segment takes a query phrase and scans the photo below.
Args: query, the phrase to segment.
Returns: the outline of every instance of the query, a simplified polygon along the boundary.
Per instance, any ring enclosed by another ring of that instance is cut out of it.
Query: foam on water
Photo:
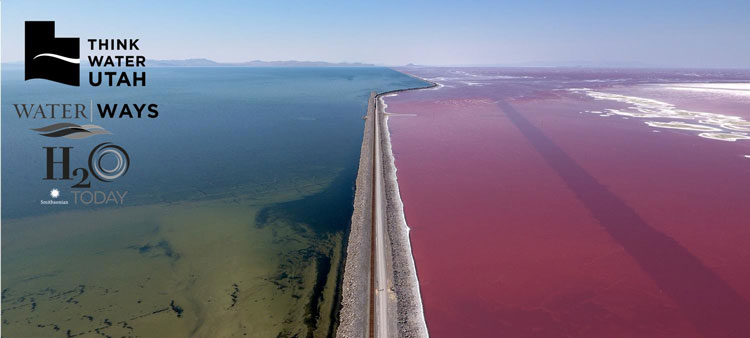
[[[726,95],[739,96],[750,98],[750,83],[679,83],[675,84],[660,85],[667,89],[673,90],[697,92]]]
[[[712,133],[702,133],[698,135],[705,138],[716,140],[727,141],[733,142],[739,140],[750,140],[750,136],[740,133],[716,133],[710,132]]]
[[[705,132],[714,131],[721,131],[721,129],[703,125],[686,123],[679,121],[664,122],[650,121],[646,121],[645,124],[653,127],[660,128],[675,129],[686,130],[701,131]]]
[[[604,109],[604,111],[587,111],[591,113],[606,116],[618,115],[627,117],[657,119],[670,121],[647,121],[646,124],[652,127],[696,131],[700,131],[699,136],[707,139],[727,141],[749,140],[750,136],[746,132],[750,131],[750,122],[745,121],[742,117],[680,109],[670,103],[652,99],[597,91],[587,88],[575,88],[568,91],[586,95],[596,100],[611,101],[628,104],[628,108],[616,109]],[[725,88],[750,88],[749,84],[725,84]],[[688,123],[683,120],[691,120],[698,123]]]

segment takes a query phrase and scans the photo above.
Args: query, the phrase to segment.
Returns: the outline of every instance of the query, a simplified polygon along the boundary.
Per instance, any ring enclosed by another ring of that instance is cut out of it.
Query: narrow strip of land
[[[373,110],[369,116],[372,120],[373,127],[372,182],[371,260],[370,279],[370,315],[369,336],[373,338],[385,338],[398,335],[395,324],[397,317],[397,313],[389,313],[389,308],[397,308],[394,295],[393,300],[394,304],[389,304],[388,285],[392,283],[393,276],[387,273],[388,266],[393,265],[387,260],[386,245],[387,236],[386,211],[388,204],[385,198],[383,166],[383,154],[381,138],[381,126],[386,128],[381,112],[384,113],[384,107],[379,105],[383,96],[405,91],[432,88],[438,84],[432,83],[428,86],[396,90],[382,93],[375,96],[372,104]]]
[[[382,156],[380,136],[380,116],[376,98],[373,116],[374,130],[373,165],[373,172],[372,229],[372,252],[371,257],[373,257],[371,269],[371,307],[371,320],[375,321],[370,325],[371,331],[371,337],[383,338],[388,337],[388,310],[386,287],[387,289],[386,270],[385,266],[386,264],[384,238],[384,212],[383,189]]]
[[[336,333],[337,337],[359,337],[363,338],[408,336],[413,337],[427,337],[418,290],[418,283],[415,272],[398,190],[395,180],[395,172],[386,121],[382,96],[390,95],[403,91],[435,87],[432,83],[430,86],[391,91],[378,94],[372,91],[368,104],[357,179],[351,228],[349,237],[342,290],[342,306],[339,314],[340,322]]]

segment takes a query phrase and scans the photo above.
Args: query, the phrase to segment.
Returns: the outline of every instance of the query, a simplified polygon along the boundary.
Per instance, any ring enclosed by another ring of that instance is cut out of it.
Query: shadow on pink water
[[[742,297],[711,270],[705,266],[693,255],[673,239],[654,229],[623,201],[608,190],[581,167],[541,131],[524,118],[516,109],[505,101],[498,104],[515,126],[520,130],[546,162],[565,182],[603,227],[637,262],[656,284],[676,302],[689,319],[705,337],[750,337],[750,307]]]
[[[470,75],[451,73],[452,69],[425,69],[412,72],[447,85],[443,89],[404,93],[387,99],[389,113],[417,114],[413,117],[396,115],[389,120],[398,176],[423,298],[426,320],[432,337],[491,336],[528,337],[746,337],[750,331],[745,319],[749,317],[750,273],[746,267],[750,257],[749,210],[744,206],[750,186],[750,161],[742,156],[750,153],[750,143],[707,140],[683,130],[654,130],[639,119],[585,114],[584,110],[616,108],[616,103],[576,97],[558,89],[588,85],[603,90],[614,84],[636,85],[641,81],[673,81],[667,74],[634,75],[623,72],[607,73],[603,82],[583,82],[596,80],[596,72],[552,74],[536,70],[525,74],[517,70],[477,69]],[[632,75],[628,81],[614,80]],[[739,102],[725,107],[742,107]]]

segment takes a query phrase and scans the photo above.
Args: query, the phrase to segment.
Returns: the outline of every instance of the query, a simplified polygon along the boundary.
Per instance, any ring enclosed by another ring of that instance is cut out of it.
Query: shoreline
[[[364,122],[364,127],[359,166],[355,186],[355,195],[345,261],[341,295],[341,304],[339,316],[339,323],[336,333],[336,337],[363,337],[367,335],[369,308],[368,304],[369,290],[370,243],[372,238],[371,233],[371,218],[372,188],[369,179],[372,174],[373,135],[372,124]],[[369,119],[373,115],[376,93],[372,92],[368,101],[368,106],[365,119]]]
[[[383,117],[379,122],[381,126],[380,130],[383,153],[383,163],[386,201],[387,229],[390,239],[393,279],[393,290],[396,294],[397,319],[399,336],[410,337],[429,337],[422,301],[420,287],[409,236],[410,229],[406,221],[398,183],[397,174],[388,125],[387,105],[384,100],[385,97],[394,96],[401,92],[416,90],[431,90],[435,88],[439,88],[439,84],[426,80],[417,78],[430,84],[429,86],[405,89],[382,93],[377,96],[377,108]]]

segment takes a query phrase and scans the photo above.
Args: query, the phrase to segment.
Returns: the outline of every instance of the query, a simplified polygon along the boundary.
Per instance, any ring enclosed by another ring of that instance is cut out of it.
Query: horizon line
[[[147,62],[182,62],[189,61],[208,62],[216,64],[215,66],[234,67],[247,67],[242,64],[255,63],[281,63],[285,62],[294,63],[318,63],[334,65],[360,65],[363,67],[433,67],[453,67],[462,68],[475,67],[498,68],[580,68],[623,69],[707,69],[750,70],[750,66],[735,66],[713,65],[689,66],[663,65],[640,64],[640,62],[624,62],[620,61],[604,62],[582,61],[560,61],[556,62],[536,61],[502,64],[420,64],[411,62],[406,64],[390,64],[370,63],[358,61],[331,61],[309,60],[296,60],[292,59],[284,60],[273,60],[269,61],[254,59],[256,60],[238,61],[218,61],[207,58],[186,58],[184,59],[155,59],[147,60]],[[7,65],[15,65],[24,64],[24,60],[16,60],[14,61],[2,61],[0,64]],[[213,67],[209,65],[198,66],[188,65],[170,65],[168,66],[151,66],[154,67]]]

